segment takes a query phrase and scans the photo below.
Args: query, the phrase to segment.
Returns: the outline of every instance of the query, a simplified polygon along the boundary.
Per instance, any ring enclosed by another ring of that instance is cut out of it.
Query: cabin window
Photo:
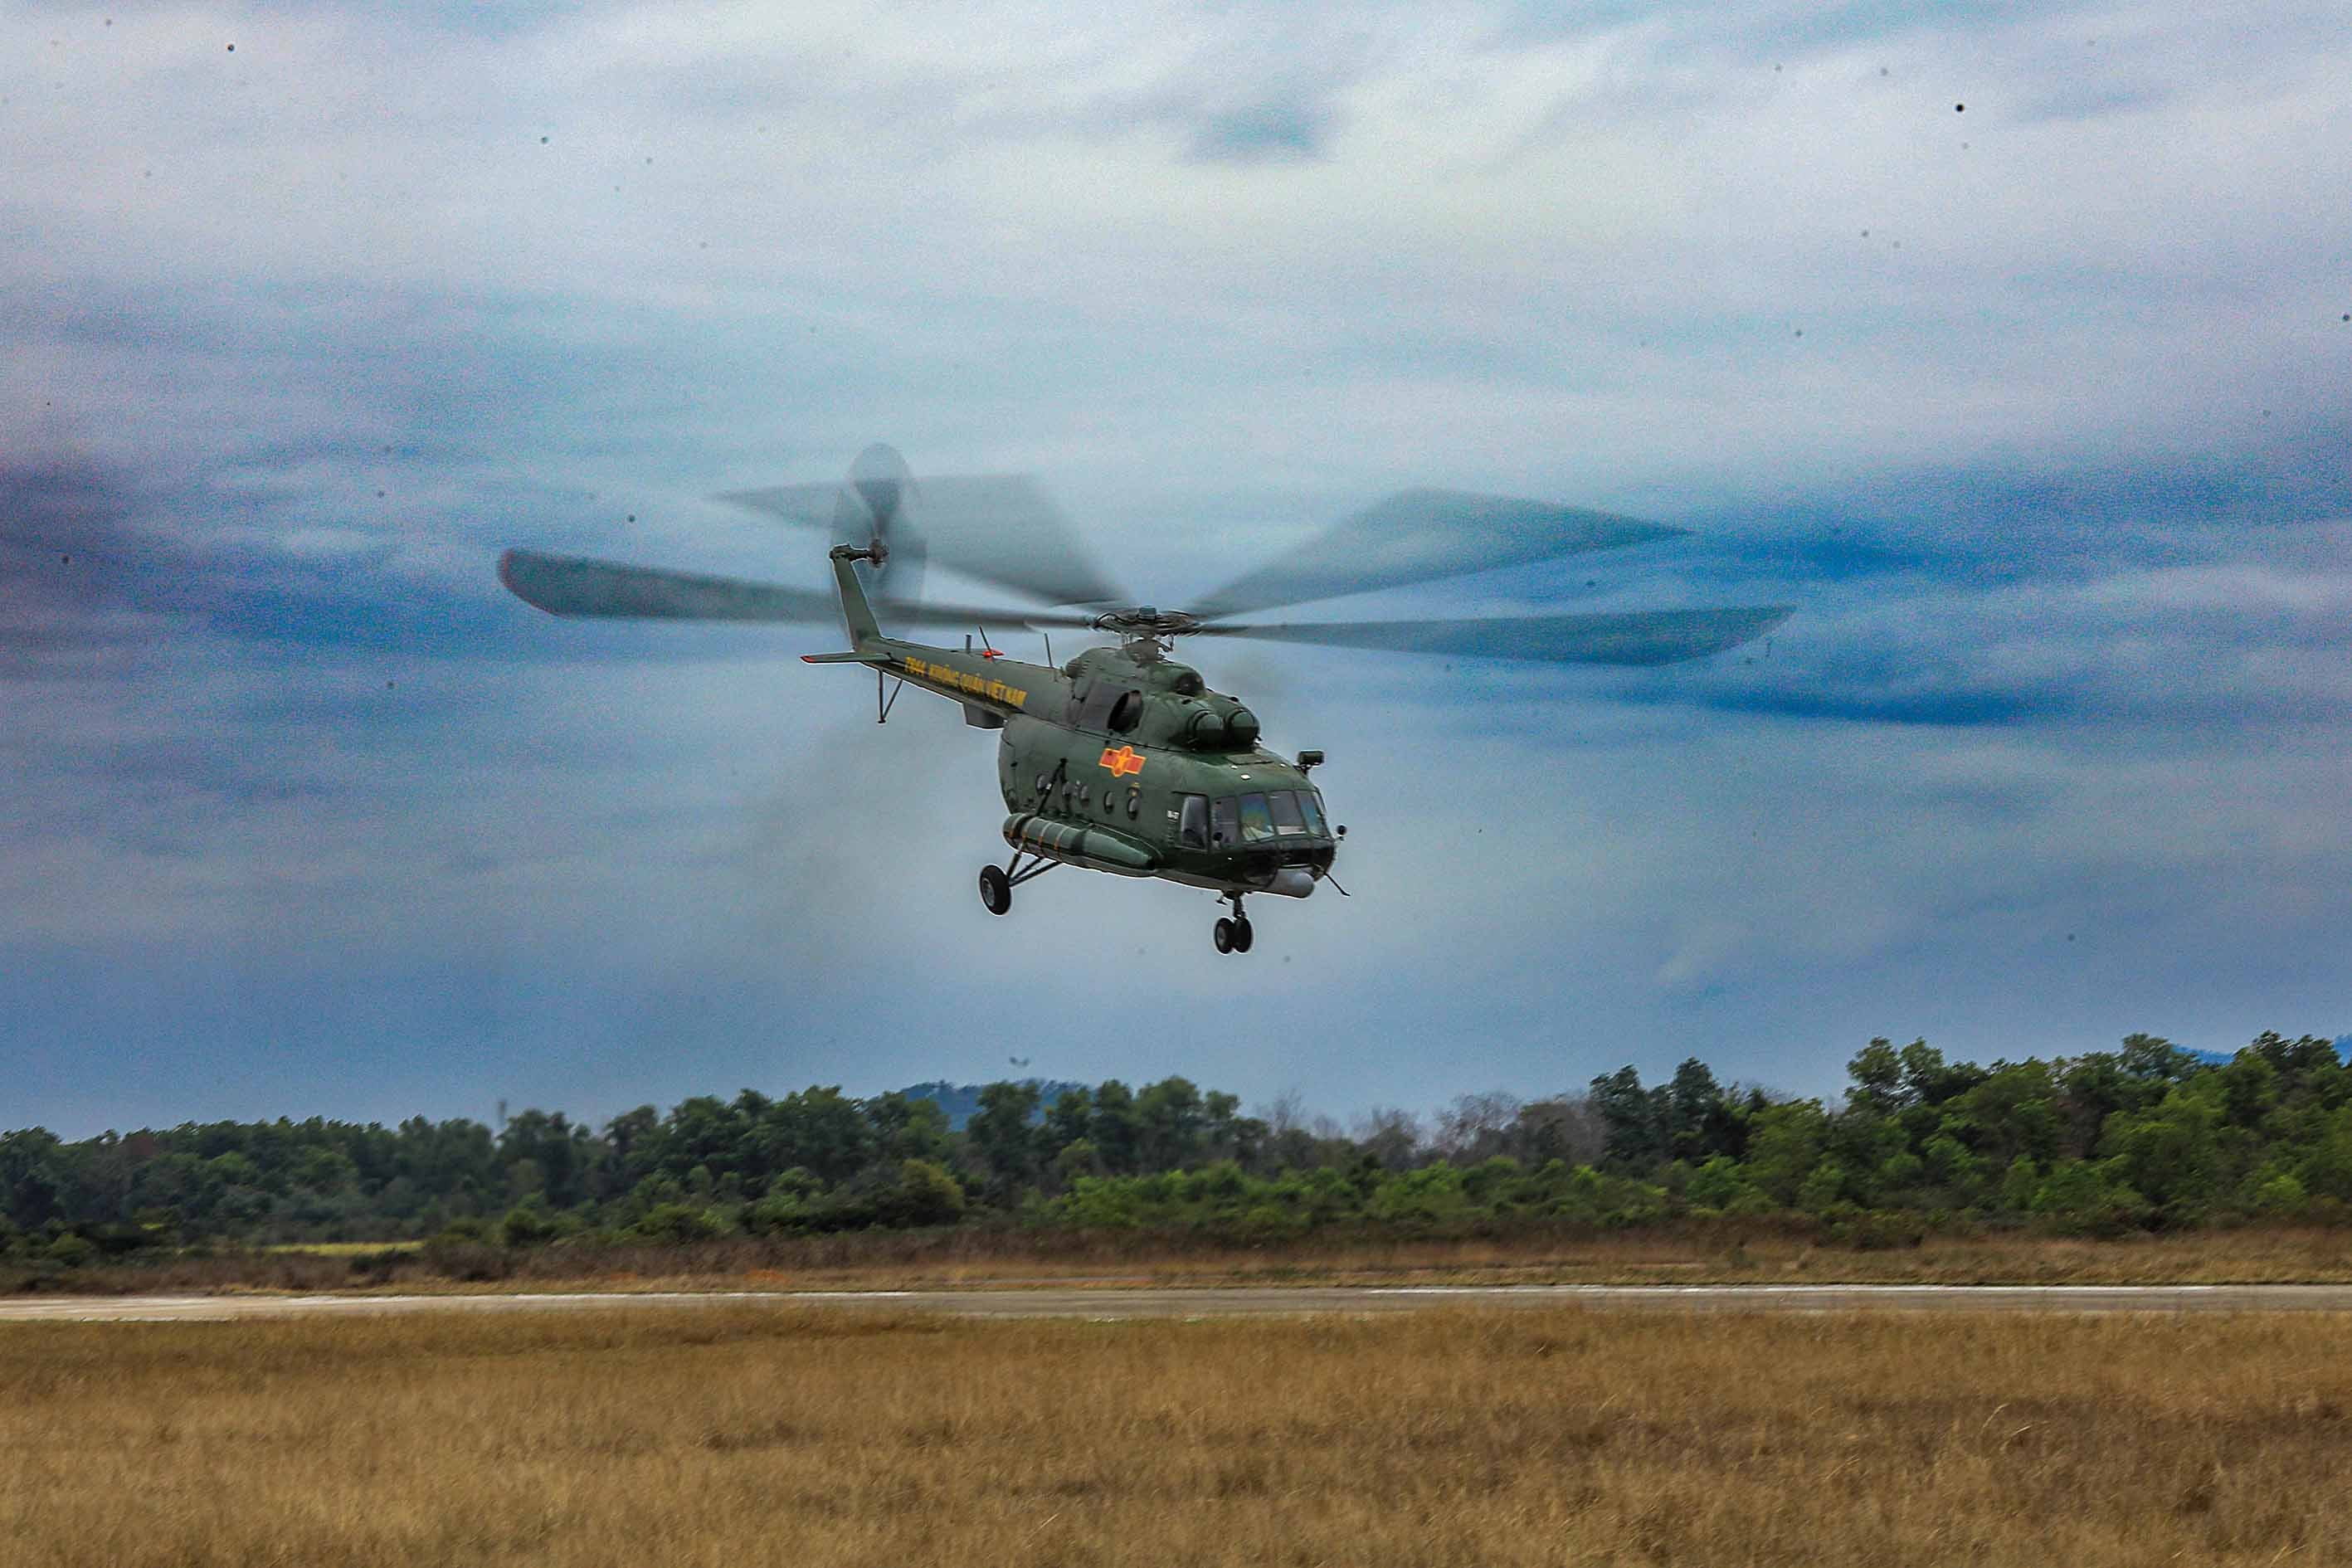
[[[1268,794],[1269,808],[1276,829],[1282,835],[1303,835],[1307,831],[1295,793],[1290,791],[1275,791]]]
[[[1297,800],[1307,831],[1318,837],[1329,837],[1321,809],[1318,793],[1310,789],[1297,791]]]
[[[1244,842],[1258,842],[1276,837],[1276,832],[1265,795],[1252,792],[1238,798],[1242,837]]]
[[[1213,848],[1225,848],[1236,846],[1241,842],[1240,818],[1236,801],[1232,797],[1220,797],[1213,805],[1211,843]]]
[[[1209,805],[1207,797],[1196,795],[1183,795],[1179,797],[1179,843],[1185,847],[1206,849],[1210,845]]]

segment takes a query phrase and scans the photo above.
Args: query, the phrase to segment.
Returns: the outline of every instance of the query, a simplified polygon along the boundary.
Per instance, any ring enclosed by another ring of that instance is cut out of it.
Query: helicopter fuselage
[[[1333,864],[1338,839],[1305,769],[1259,745],[1255,716],[1234,698],[1208,689],[1196,670],[1166,658],[1152,646],[1092,648],[1057,668],[1013,660],[986,649],[959,650],[873,636],[860,640],[865,660],[885,674],[958,701],[974,727],[999,730],[999,784],[1009,814],[1002,833],[1014,849],[1111,874],[1159,878],[1221,892],[1307,896]]]

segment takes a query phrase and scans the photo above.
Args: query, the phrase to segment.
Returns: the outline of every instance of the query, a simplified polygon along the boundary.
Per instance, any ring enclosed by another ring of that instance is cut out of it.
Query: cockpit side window
[[[1209,803],[1207,797],[1196,795],[1183,795],[1180,798],[1179,842],[1184,847],[1205,849],[1210,847]]]
[[[1211,844],[1213,848],[1227,848],[1236,847],[1241,841],[1240,817],[1237,804],[1234,797],[1223,797],[1214,801],[1213,808]]]
[[[1286,790],[1269,792],[1267,798],[1275,829],[1284,836],[1303,835],[1307,831],[1295,792]]]
[[[1329,837],[1321,808],[1318,793],[1311,789],[1303,789],[1297,792],[1297,800],[1307,831],[1318,837]]]

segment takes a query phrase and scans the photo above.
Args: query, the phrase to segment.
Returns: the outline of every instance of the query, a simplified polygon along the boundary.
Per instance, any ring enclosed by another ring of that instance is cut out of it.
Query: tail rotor
[[[877,443],[861,451],[835,496],[831,530],[832,542],[875,551],[874,597],[888,605],[902,607],[919,605],[927,551],[926,542],[913,514],[919,510],[919,489],[901,456],[891,446]]]

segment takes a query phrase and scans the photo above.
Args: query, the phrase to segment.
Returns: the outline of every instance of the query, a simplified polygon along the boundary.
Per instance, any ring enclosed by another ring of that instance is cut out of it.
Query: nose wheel
[[[1232,895],[1230,899],[1234,912],[1230,918],[1221,917],[1216,921],[1213,929],[1213,942],[1219,953],[1248,952],[1255,938],[1251,922],[1242,911],[1240,895]]]

